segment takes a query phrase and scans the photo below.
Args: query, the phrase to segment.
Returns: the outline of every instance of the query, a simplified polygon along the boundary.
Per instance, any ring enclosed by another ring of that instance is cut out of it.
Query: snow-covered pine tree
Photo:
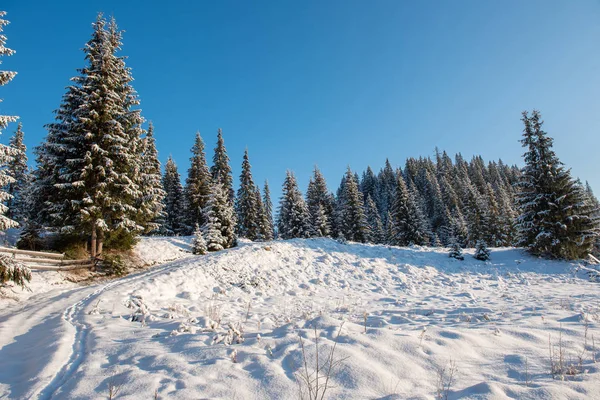
[[[257,205],[258,213],[258,232],[256,240],[261,241],[269,241],[273,239],[273,233],[271,223],[267,215],[261,196],[260,190],[257,186],[255,189],[255,201]]]
[[[378,180],[376,188],[376,194],[373,199],[377,201],[378,210],[382,216],[383,222],[387,222],[385,220],[386,213],[391,210],[391,205],[393,201],[396,184],[396,175],[388,159],[386,159],[384,168],[379,173],[377,178]]]
[[[358,183],[356,178],[348,166],[342,188],[343,196],[340,196],[338,204],[340,219],[342,221],[341,228],[341,232],[346,240],[364,243],[368,240],[370,234],[364,207],[364,201],[361,193],[358,188]]]
[[[192,253],[196,255],[203,255],[207,253],[207,245],[203,235],[203,233],[198,224],[196,224],[195,229],[193,234],[194,236],[192,242]]]
[[[468,230],[467,243],[469,247],[474,246],[479,240],[483,240],[486,236],[487,230],[487,206],[484,201],[484,197],[482,196],[474,185],[467,183],[465,190],[466,195],[465,202],[465,206],[467,226]]]
[[[9,146],[13,151],[13,155],[9,161],[7,166],[8,174],[15,180],[6,186],[6,192],[12,197],[7,200],[6,204],[8,208],[7,217],[19,223],[23,223],[26,216],[24,193],[31,183],[32,179],[27,162],[26,147],[23,141],[24,135],[21,122],[19,123],[15,132],[9,142]]]
[[[206,222],[203,228],[209,251],[216,251],[217,244],[220,244],[223,249],[237,246],[237,238],[235,234],[235,215],[233,207],[230,203],[226,192],[220,182],[213,182],[211,189],[211,194],[205,208],[205,218]],[[218,236],[215,232],[216,228],[219,232]]]
[[[386,221],[384,227],[384,243],[388,245],[396,245],[395,231],[392,216],[390,211],[388,211],[385,220]]]
[[[367,194],[366,209],[366,216],[367,222],[369,226],[369,242],[377,244],[385,243],[385,237],[384,228],[378,211],[375,203],[371,196]]]
[[[287,171],[282,191],[282,196],[280,201],[278,217],[277,223],[279,236],[284,239],[301,238],[308,238],[314,235],[310,220],[310,216],[308,208],[298,187],[295,176],[292,172]]]
[[[454,258],[458,260],[464,260],[464,257],[462,253],[462,249],[459,243],[455,241],[454,240],[450,247],[449,257]]]
[[[316,165],[315,167],[307,189],[306,200],[310,215],[310,221],[316,236],[323,237],[330,236],[331,230],[331,222],[332,216],[329,212],[330,210],[328,196],[329,194],[326,182],[324,177]]]
[[[265,180],[263,192],[263,200],[264,214],[267,220],[267,228],[266,232],[269,232],[271,239],[267,240],[272,240],[275,236],[275,230],[273,218],[273,208],[270,191],[268,181]]]
[[[221,225],[216,212],[219,207],[216,196],[224,197],[220,184],[216,183],[204,209],[204,217],[205,223],[201,228],[203,237],[205,238],[207,249],[210,252],[219,251],[224,249],[225,241],[221,233]],[[219,193],[215,195],[218,189]]]
[[[7,173],[6,168],[15,155],[15,150],[0,143],[0,190],[0,221],[0,230],[4,231],[9,228],[18,226],[18,223],[9,218],[5,215],[9,208],[3,203],[11,199],[11,196],[2,189],[15,180]],[[7,255],[0,255],[0,286],[9,281],[11,281],[24,288],[31,279],[30,270],[12,257]],[[7,14],[3,11],[0,11],[0,56],[9,56],[15,53],[13,50],[5,47],[6,42],[6,38],[2,33],[4,28],[9,22],[2,18]],[[12,80],[17,72],[7,71],[0,71],[0,86],[3,86]],[[16,121],[17,117],[11,116],[0,115],[0,132],[7,127],[9,123]]]
[[[519,244],[526,247],[534,254],[569,259],[579,259],[588,255],[599,234],[598,210],[588,201],[584,189],[571,178],[569,170],[565,169],[552,149],[553,141],[542,128],[543,123],[540,113],[534,109],[530,118],[527,112],[523,112],[522,120],[525,126],[522,143],[527,150],[524,156],[525,162],[519,187],[518,203],[521,211],[518,221],[521,240]]]
[[[398,175],[395,193],[393,199],[391,210],[392,223],[393,227],[393,245],[404,246],[413,244],[418,245],[422,245],[426,244],[428,240],[427,229],[427,224],[424,216],[418,205],[415,194],[413,189],[408,189],[402,175]]]
[[[94,257],[101,253],[105,237],[111,245],[121,247],[133,244],[133,237],[143,229],[137,221],[139,216],[137,206],[142,195],[139,186],[140,177],[142,118],[140,114],[138,97],[131,85],[131,70],[125,65],[124,58],[116,55],[121,46],[121,34],[113,18],[108,24],[101,14],[93,25],[93,35],[84,48],[87,64],[73,80],[73,84],[63,98],[63,103],[57,112],[56,121],[48,126],[48,136],[45,144],[40,147],[38,160],[47,163],[39,168],[44,174],[40,183],[45,185],[51,195],[47,198],[45,215],[49,216],[48,225],[62,233],[85,233],[91,237],[91,253]]]
[[[166,194],[163,188],[161,170],[161,165],[159,160],[155,142],[153,125],[150,123],[145,137],[142,143],[142,150],[140,170],[140,189],[142,194],[138,210],[139,212],[139,224],[144,227],[144,233],[158,233],[160,230],[160,225],[164,218],[164,199]]]
[[[221,129],[219,127],[217,135],[217,145],[214,151],[213,164],[210,169],[213,181],[221,183],[229,201],[233,206],[234,202],[234,198],[233,181],[229,158],[227,154]]]
[[[489,260],[491,252],[487,247],[486,241],[480,240],[478,241],[477,241],[475,249],[474,258],[481,261],[485,261]]]
[[[164,210],[165,216],[162,228],[165,235],[184,235],[188,229],[185,222],[184,213],[184,195],[179,172],[175,163],[170,156],[165,166],[165,171],[162,182],[163,188],[165,192],[164,203]]]
[[[240,175],[240,186],[237,193],[236,203],[237,223],[237,232],[239,236],[247,238],[253,241],[259,239],[260,234],[261,212],[256,195],[256,186],[253,180],[251,169],[249,159],[247,148],[244,153],[242,165],[242,171]]]
[[[192,154],[184,191],[186,199],[186,215],[187,225],[193,228],[197,223],[200,227],[205,223],[203,211],[210,195],[211,185],[212,178],[207,163],[204,149],[205,147],[200,132],[196,132],[195,142],[191,150]]]

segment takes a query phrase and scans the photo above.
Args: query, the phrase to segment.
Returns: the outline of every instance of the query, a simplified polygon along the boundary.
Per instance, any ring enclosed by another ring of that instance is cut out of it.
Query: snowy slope
[[[0,375],[0,398],[107,398],[110,386],[119,388],[117,398],[139,399],[158,398],[298,399],[298,377],[304,372],[312,373],[315,355],[314,326],[319,336],[321,365],[338,337],[333,359],[337,362],[325,398],[390,399],[430,399],[437,396],[439,369],[446,367],[446,378],[452,362],[456,367],[448,398],[499,399],[594,398],[600,391],[600,375],[593,359],[600,359],[600,285],[587,281],[574,264],[537,260],[515,249],[494,249],[491,262],[480,262],[467,255],[465,261],[450,260],[445,251],[426,248],[404,248],[340,243],[322,239],[250,244],[211,255],[185,258],[109,283],[56,294],[49,292],[23,307],[0,311],[0,355]],[[558,345],[560,337],[565,363],[577,364],[580,354],[584,373],[553,380],[550,374],[549,342]],[[298,336],[304,338],[307,366],[305,370]]]

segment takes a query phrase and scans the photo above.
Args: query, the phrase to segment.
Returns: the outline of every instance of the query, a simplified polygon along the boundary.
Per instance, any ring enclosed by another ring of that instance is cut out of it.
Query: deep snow
[[[575,263],[555,262],[532,258],[518,249],[493,249],[490,262],[479,262],[466,253],[465,262],[448,258],[446,249],[406,248],[340,243],[322,238],[253,244],[205,256],[190,256],[114,281],[82,288],[50,290],[0,310],[0,398],[107,398],[111,383],[120,388],[116,398],[141,399],[158,398],[298,399],[297,377],[305,370],[298,336],[304,338],[309,374],[314,364],[315,348],[313,327],[317,327],[322,362],[340,332],[333,358],[338,363],[325,398],[390,399],[430,399],[436,397],[438,370],[454,363],[457,369],[448,398],[538,398],[591,399],[600,394],[600,375],[594,359],[600,360],[600,285],[589,281]],[[136,251],[150,263],[182,256],[186,241],[174,242],[161,238],[142,242]],[[554,351],[561,340],[566,363],[577,364],[581,354],[584,373],[555,380],[550,376],[549,340]]]

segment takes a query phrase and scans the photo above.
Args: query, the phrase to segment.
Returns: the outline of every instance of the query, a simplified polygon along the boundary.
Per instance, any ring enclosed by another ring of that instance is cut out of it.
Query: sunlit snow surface
[[[81,288],[38,286],[38,292],[14,305],[3,300],[0,322],[0,398],[108,398],[109,386],[118,386],[117,398],[130,399],[184,399],[298,399],[298,376],[304,369],[299,337],[303,336],[309,372],[314,368],[316,325],[323,362],[342,326],[333,358],[340,363],[332,375],[325,398],[388,399],[434,399],[438,389],[438,371],[453,360],[457,369],[448,398],[499,399],[598,398],[600,391],[600,284],[589,282],[577,264],[536,259],[517,249],[493,249],[491,261],[479,262],[466,252],[464,262],[448,258],[447,249],[407,248],[338,243],[327,239],[281,241],[251,244],[205,256],[191,256],[181,251],[188,248],[189,239],[153,238],[140,242],[136,251],[148,264],[185,257],[118,280]],[[549,341],[556,352],[561,340],[565,364],[582,364],[581,373],[554,380],[550,374]]]

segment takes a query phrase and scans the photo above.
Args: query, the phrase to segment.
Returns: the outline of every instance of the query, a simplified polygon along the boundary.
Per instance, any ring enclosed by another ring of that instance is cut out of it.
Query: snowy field
[[[383,399],[433,399],[440,393],[442,398],[501,399],[592,399],[600,397],[600,284],[588,281],[576,264],[538,260],[516,249],[493,249],[491,262],[479,262],[466,253],[464,262],[448,258],[446,250],[343,244],[324,239],[282,241],[252,244],[206,256],[189,256],[181,251],[188,243],[165,238],[142,241],[136,250],[147,263],[172,261],[117,280],[83,287],[72,284],[54,286],[31,282],[35,292],[16,303],[3,300],[0,315],[0,398],[82,399],[111,398],[134,399],[298,399],[300,391],[309,391],[303,377],[310,376],[311,386],[323,390],[326,378],[328,387],[324,398]],[[314,380],[317,353],[321,367],[319,383]],[[555,369],[563,368],[553,379],[551,372],[551,350]],[[315,345],[315,327],[319,352]]]

